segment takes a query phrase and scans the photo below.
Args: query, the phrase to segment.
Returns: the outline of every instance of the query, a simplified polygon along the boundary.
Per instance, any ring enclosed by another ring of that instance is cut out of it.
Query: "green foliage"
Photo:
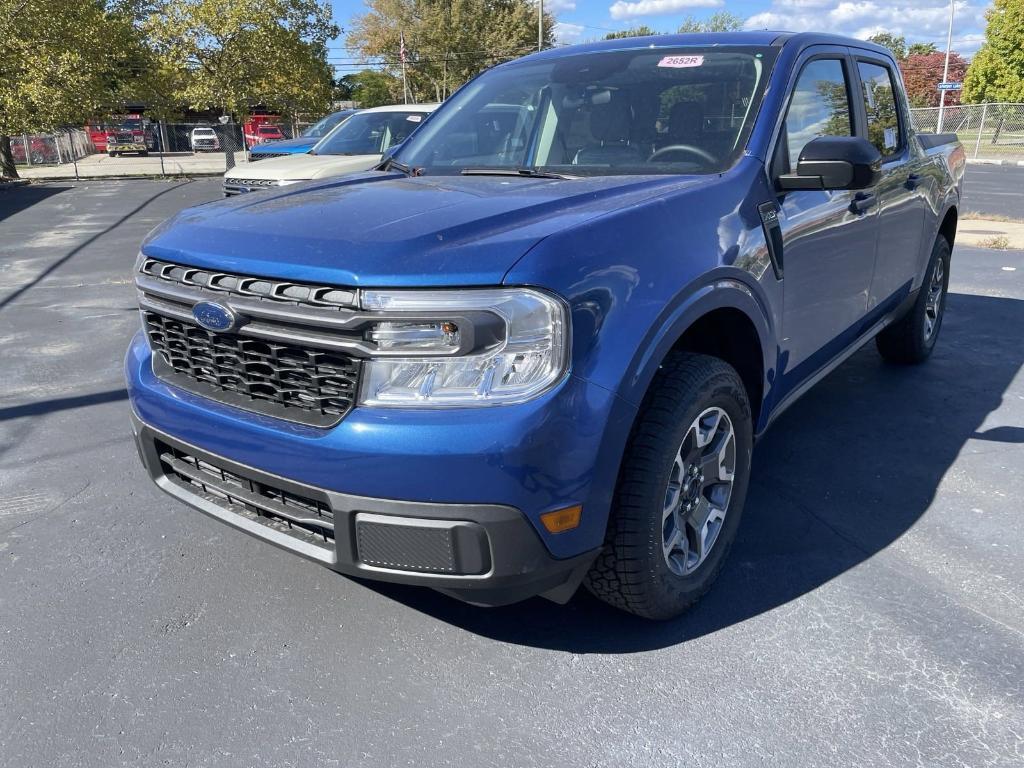
[[[1024,102],[1024,0],[995,0],[987,14],[986,41],[972,60],[966,74],[962,96],[964,103],[997,102]]]
[[[605,35],[604,39],[608,40],[655,35],[660,33],[645,25],[640,25],[629,29],[612,32]]]
[[[402,101],[402,82],[394,76],[385,72],[367,69],[356,73],[347,75],[339,79],[336,85],[334,97],[335,101],[355,101],[361,109],[397,103]]]
[[[163,69],[173,83],[172,99],[197,109],[217,108],[243,119],[257,103],[289,115],[299,112],[324,112],[329,105],[333,84],[332,72],[326,61],[326,42],[339,34],[329,3],[315,0],[165,0],[142,24]]]
[[[407,75],[411,91],[417,101],[440,100],[457,87],[486,68],[535,50],[537,46],[537,7],[533,0],[367,0],[368,13],[353,19],[347,42],[368,62],[380,62],[389,74],[401,77],[401,66],[399,61],[400,35],[404,34],[407,59]],[[545,13],[544,26],[544,47],[553,45],[554,18]]]
[[[923,55],[933,54],[939,51],[935,44],[930,42],[926,43],[921,43],[919,42],[911,44],[908,50],[908,56]]]
[[[936,51],[928,54],[911,54],[900,64],[908,99],[912,107],[935,107],[939,105],[940,95],[937,86],[942,80],[945,67],[945,54]],[[956,52],[951,52],[949,60],[948,80],[955,82],[963,82],[968,63]],[[960,104],[960,91],[947,91],[945,101],[946,106]]]
[[[898,61],[905,59],[907,55],[907,49],[905,37],[901,35],[897,36],[886,32],[880,32],[868,37],[869,41],[886,48],[890,50]]]
[[[109,10],[100,2],[57,0],[0,0],[0,136],[53,130],[70,125],[82,125],[89,117],[113,112],[125,97],[147,92],[153,81],[150,60],[129,14],[116,7]],[[9,142],[0,140],[1,175],[17,176],[9,151]]]
[[[745,22],[743,18],[726,11],[719,11],[714,13],[705,20],[698,20],[691,15],[684,19],[678,30],[679,33],[701,33],[735,31],[742,30]]]

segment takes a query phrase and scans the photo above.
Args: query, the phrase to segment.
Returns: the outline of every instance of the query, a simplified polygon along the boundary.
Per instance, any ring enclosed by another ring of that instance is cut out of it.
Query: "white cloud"
[[[585,28],[581,25],[564,22],[556,22],[554,29],[555,39],[560,43],[571,43],[578,42],[582,36]]]
[[[575,11],[577,5],[575,0],[545,0],[544,5],[547,12],[554,14]]]
[[[931,42],[944,51],[949,14],[949,5],[941,0],[900,0],[887,4],[873,0],[854,2],[850,0],[774,0],[770,9],[750,17],[745,24],[746,29],[773,29],[793,31],[828,31],[862,39],[882,31],[904,36],[909,44],[916,42]],[[953,48],[962,53],[974,53],[983,41],[985,5],[975,5],[962,1],[956,3],[953,38]]]
[[[721,7],[725,0],[638,0],[634,2],[628,2],[624,0],[618,0],[608,8],[611,17],[616,20],[626,20],[646,16],[670,15],[691,8]]]

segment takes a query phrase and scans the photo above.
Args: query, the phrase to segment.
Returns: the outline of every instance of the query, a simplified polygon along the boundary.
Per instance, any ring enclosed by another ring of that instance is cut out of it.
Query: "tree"
[[[907,50],[905,37],[901,35],[897,36],[887,32],[880,32],[868,37],[868,41],[872,42],[888,49],[892,52],[897,61],[903,60],[907,55]]]
[[[537,4],[531,0],[367,0],[368,13],[354,19],[347,40],[364,62],[381,64],[389,74],[400,77],[402,68],[399,60],[400,36],[404,36],[407,64],[407,75],[412,94],[418,100],[440,100],[460,85],[490,66],[537,50]],[[544,14],[544,48],[553,45],[554,17]]]
[[[368,69],[340,77],[336,85],[334,97],[336,101],[355,101],[362,109],[396,103],[402,100],[402,85],[399,79],[389,73]]]
[[[939,105],[940,95],[937,86],[942,80],[944,70],[945,54],[937,52],[925,54],[912,54],[900,62],[900,66],[909,101],[912,107],[935,107]],[[967,63],[958,53],[950,52],[948,79],[954,82],[962,82],[967,68]],[[960,95],[958,91],[949,91],[946,95],[945,105],[956,105],[960,103]]]
[[[701,33],[735,31],[742,30],[745,22],[743,18],[726,11],[720,11],[714,13],[706,19],[701,21],[692,16],[686,17],[678,29],[678,33]]]
[[[646,25],[642,25],[628,29],[612,32],[605,35],[604,40],[620,39],[645,36],[650,36],[660,34]]]
[[[322,112],[329,106],[333,84],[332,73],[326,59],[327,41],[341,33],[333,22],[330,4],[313,0],[164,0],[157,11],[148,16],[143,27],[163,67],[174,75],[174,100],[198,109],[215,108],[244,119],[257,103],[291,116],[298,112]]]
[[[82,125],[90,116],[108,113],[127,93],[141,91],[140,75],[148,76],[149,66],[145,50],[128,14],[116,8],[109,10],[100,2],[56,0],[0,0],[0,172],[0,176],[17,177],[10,146],[10,135],[55,130],[68,125]]]
[[[972,60],[966,74],[962,96],[966,103],[991,102],[1024,102],[1024,0],[995,0],[992,6],[986,13],[987,25],[985,42]]]
[[[937,46],[932,42],[924,43],[919,42],[911,44],[908,50],[908,56],[929,54],[938,52]]]

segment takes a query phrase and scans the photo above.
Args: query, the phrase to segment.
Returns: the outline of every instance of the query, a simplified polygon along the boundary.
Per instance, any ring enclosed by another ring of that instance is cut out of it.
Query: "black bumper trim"
[[[209,452],[146,425],[132,413],[133,432],[142,462],[154,482],[163,490],[188,505],[243,532],[347,575],[382,581],[430,587],[469,603],[491,606],[504,605],[539,595],[565,603],[575,592],[599,550],[592,550],[568,559],[553,558],[523,513],[512,507],[499,505],[424,503],[355,496],[306,485],[253,468]],[[328,504],[334,516],[334,549],[268,526],[251,517],[237,513],[167,476],[159,456],[158,440],[243,477]],[[409,524],[421,519],[427,527],[439,522],[468,523],[481,529],[479,561],[488,567],[484,573],[460,575],[391,569],[360,562],[357,549],[356,518],[359,513],[394,517],[396,523]]]

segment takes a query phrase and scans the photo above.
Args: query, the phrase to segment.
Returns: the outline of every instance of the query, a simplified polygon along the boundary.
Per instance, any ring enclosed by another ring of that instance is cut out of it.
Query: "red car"
[[[254,134],[252,134],[250,144],[260,144],[275,141],[284,140],[286,137],[278,126],[270,124],[257,126]]]

